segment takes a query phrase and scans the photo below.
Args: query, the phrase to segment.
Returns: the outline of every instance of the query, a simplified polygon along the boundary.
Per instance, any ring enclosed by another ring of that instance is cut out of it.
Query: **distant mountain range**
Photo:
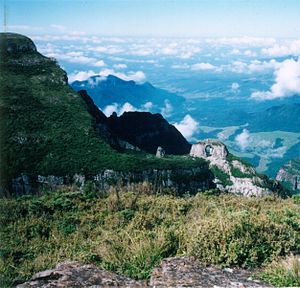
[[[285,104],[271,107],[264,111],[255,113],[248,116],[249,117],[248,121],[250,129],[254,132],[259,131],[277,131],[275,130],[294,132],[300,132],[300,103],[296,103],[292,104]]]
[[[148,82],[142,84],[138,84],[133,81],[126,81],[112,75],[110,75],[104,78],[101,76],[94,76],[85,81],[76,81],[71,84],[72,88],[77,91],[82,90],[86,90],[89,95],[90,95],[97,106],[103,109],[106,106],[115,103],[122,105],[128,102],[135,107],[139,108],[147,103],[153,106],[152,107],[151,112],[156,112],[160,111],[161,107],[165,106],[166,101],[169,101],[174,106],[183,104],[185,100],[183,97],[165,90],[155,87]]]

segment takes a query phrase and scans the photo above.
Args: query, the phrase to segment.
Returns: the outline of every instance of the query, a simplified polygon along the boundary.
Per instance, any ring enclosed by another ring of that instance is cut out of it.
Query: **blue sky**
[[[76,0],[69,1],[63,0],[1,0],[1,17],[3,13],[4,3],[6,3],[8,30],[31,35],[36,34],[48,34],[78,32],[89,34],[124,36],[136,36],[207,37],[256,36],[287,37],[300,37],[300,0],[294,0],[174,0],[97,0]],[[3,22],[0,27],[3,31]]]

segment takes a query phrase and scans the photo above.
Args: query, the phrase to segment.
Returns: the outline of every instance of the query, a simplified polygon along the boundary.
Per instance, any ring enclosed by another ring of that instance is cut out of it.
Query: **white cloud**
[[[112,66],[116,69],[126,69],[127,67],[127,65],[125,64],[119,63],[121,64],[115,64]]]
[[[50,27],[62,32],[67,30],[66,26],[58,24],[51,24]]]
[[[146,79],[146,78],[145,74],[141,71],[130,71],[126,74],[121,72],[116,72],[115,70],[106,68],[108,69],[103,69],[100,71],[98,73],[92,70],[86,71],[82,71],[75,73],[70,74],[69,77],[69,83],[71,83],[77,80],[80,81],[84,81],[91,77],[92,76],[99,76],[97,79],[99,78],[100,81],[105,80],[108,75],[113,75],[126,81],[134,80],[137,83],[144,83]],[[93,85],[97,84],[98,83],[93,83]]]
[[[153,106],[153,103],[149,101],[150,102],[147,102],[143,105],[142,106],[143,110],[149,111]]]
[[[197,70],[212,70],[216,68],[215,66],[209,63],[197,63],[192,65],[191,64],[191,69],[196,71]]]
[[[84,56],[82,51],[73,51],[65,53],[60,52],[62,51],[56,52],[51,52],[51,50],[48,51],[51,53],[46,53],[46,56],[55,58],[59,60],[68,61],[66,62],[73,63],[84,64],[96,67],[101,67],[106,66],[105,62],[102,60],[97,60],[96,58]]]
[[[282,158],[286,152],[288,147],[284,146],[283,146],[275,148],[276,147],[276,143],[277,142],[264,139],[259,134],[251,134],[247,129],[243,129],[242,133],[236,136],[235,139],[236,143],[240,148],[243,151],[247,150],[247,152],[253,152],[258,155],[265,158]]]
[[[127,103],[123,103],[125,104],[120,108],[119,113],[121,115],[125,112],[139,111],[138,110],[137,108],[136,108],[128,102],[125,102]]]
[[[103,113],[108,117],[112,115],[113,112],[116,112],[116,114],[119,109],[119,105],[116,103],[112,103],[114,104],[108,105],[103,109]]]
[[[278,57],[291,55],[296,56],[300,56],[300,39],[295,40],[289,41],[283,45],[280,45],[276,44],[271,47],[267,48],[263,48],[262,51],[263,54],[273,57]]]
[[[229,54],[232,55],[240,55],[241,53],[241,51],[240,50],[235,48],[236,49],[232,49]]]
[[[96,62],[92,65],[96,67],[101,67],[106,66],[105,62],[102,60],[100,60]]]
[[[249,146],[250,142],[250,134],[248,130],[247,129],[243,129],[242,133],[238,135],[235,137],[235,141],[236,141],[238,145],[241,149],[243,151]]]
[[[75,73],[70,74],[68,77],[68,82],[71,83],[75,81],[84,81],[91,77],[91,76],[95,76],[97,74],[92,70],[88,70],[90,71],[82,71]]]
[[[248,49],[249,50],[244,51],[244,53],[243,54],[248,57],[255,57],[257,54],[254,52]]]
[[[108,117],[114,112],[116,112],[118,116],[123,114],[125,112],[139,111],[138,109],[133,106],[133,105],[128,102],[127,102],[122,105],[120,105],[116,103],[110,104],[112,105],[108,105],[103,109],[103,113]]]
[[[181,133],[184,137],[188,139],[188,140],[192,138],[195,133],[199,130],[199,123],[188,114],[178,123],[175,123],[173,124]]]
[[[279,67],[280,63],[273,59],[272,59],[268,61],[252,60],[248,63],[241,61],[234,61],[229,65],[224,65],[223,68],[226,68],[233,72],[238,73],[246,73],[263,72],[263,71],[275,69]]]
[[[109,45],[105,46],[99,46],[93,47],[95,46],[89,47],[89,51],[97,52],[105,54],[113,55],[114,54],[118,54],[124,52],[124,49],[118,46],[114,45]]]
[[[274,73],[275,75],[275,84],[272,85],[269,91],[258,91],[251,94],[251,99],[262,100],[269,100],[278,98],[282,98],[292,96],[300,93],[300,59],[296,60],[292,59],[289,59],[282,62],[277,68]]]
[[[255,37],[251,37],[245,36],[243,37],[231,37],[227,38],[227,37],[212,39],[206,39],[206,42],[210,44],[218,45],[241,46],[247,46],[245,47],[252,46],[268,46],[272,45],[277,41],[273,38]]]
[[[43,27],[34,26],[26,25],[20,24],[22,25],[8,25],[7,24],[6,29],[14,31],[19,31],[17,30],[26,31],[39,31],[43,30]]]
[[[171,68],[176,69],[189,69],[190,67],[191,66],[186,63],[182,64],[175,64],[171,66]]]
[[[259,72],[270,69],[275,69],[279,67],[280,63],[273,59],[269,61],[252,60],[248,66],[248,70],[251,72]]]
[[[104,69],[98,73],[100,74],[98,75],[107,77],[109,75],[113,75],[126,81],[134,80],[136,83],[144,83],[146,79],[144,72],[140,71],[135,71],[137,72],[131,71],[130,70],[127,74],[120,72],[116,72],[115,70],[111,69]]]
[[[240,86],[237,82],[233,82],[231,85],[231,89],[234,93],[235,92],[239,91]]]
[[[165,100],[164,102],[165,106],[162,108],[161,109],[161,114],[165,117],[169,117],[173,111],[173,107],[170,101],[169,100]]]

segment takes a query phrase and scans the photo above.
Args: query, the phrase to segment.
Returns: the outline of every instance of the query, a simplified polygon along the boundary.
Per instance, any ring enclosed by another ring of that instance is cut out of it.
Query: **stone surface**
[[[37,50],[35,45],[31,39],[23,35],[22,35],[15,33],[0,33],[0,52],[3,54],[16,54],[32,52],[36,52]]]
[[[295,192],[300,191],[300,158],[296,158],[291,160],[284,165],[284,166],[280,168],[276,176],[276,180],[282,182],[290,189]]]
[[[213,158],[224,159],[228,156],[228,151],[225,145],[221,142],[217,140],[213,139],[207,139],[192,145],[190,153],[191,156],[196,157],[207,159]]]
[[[211,139],[207,139],[199,142],[193,145],[190,152],[190,156],[203,158],[209,161],[209,165],[212,170],[215,166],[224,173],[227,174],[228,183],[222,183],[220,179],[217,178],[214,180],[216,185],[219,190],[245,196],[262,196],[274,193],[268,188],[269,184],[265,182],[266,180],[259,177],[254,168],[246,165],[242,162],[238,160],[230,160],[228,151],[225,145],[220,141]]]
[[[161,158],[163,158],[165,155],[165,150],[160,146],[158,146],[157,149],[156,153],[156,157]]]
[[[38,273],[33,276],[31,280],[25,283],[16,286],[19,288],[35,288],[39,287],[43,288],[58,287],[60,288],[65,287],[73,287],[71,288],[80,287],[126,287],[144,287],[148,284],[143,281],[138,281],[104,270],[98,268],[93,265],[82,265],[78,262],[66,262],[57,265],[55,269],[43,271]]]
[[[213,266],[205,267],[201,265],[194,257],[183,256],[168,258],[163,260],[158,267],[154,268],[151,276],[150,281],[138,281],[98,268],[93,265],[83,265],[78,262],[65,262],[57,265],[55,269],[48,270],[40,272],[34,275],[31,280],[17,286],[17,288],[39,288],[62,287],[91,287],[95,288],[106,287],[201,287],[205,288],[214,287],[234,287],[238,288],[257,287],[271,287],[261,282],[251,279],[251,272],[243,269],[232,269],[228,268],[222,269]]]
[[[201,266],[197,260],[193,257],[174,257],[163,260],[160,266],[154,269],[152,273],[149,285],[153,287],[226,287],[231,288],[236,287],[242,288],[251,287],[271,287],[262,283],[262,282],[250,280],[251,273],[248,271],[240,269],[222,269],[212,266],[207,267]]]
[[[200,263],[193,257],[186,257],[176,257],[164,259],[159,267],[155,268],[152,273],[149,285],[153,287],[201,287],[205,288],[212,287],[244,288],[249,287],[271,287],[262,283],[262,282],[250,280],[251,273],[248,271],[240,269],[222,269],[212,266],[205,267],[200,265]]]
[[[210,171],[207,163],[203,163],[203,164],[193,168],[163,169],[150,169],[130,172],[118,171],[107,169],[87,179],[84,175],[76,174],[72,177],[68,176],[56,176],[50,175],[46,176],[38,175],[36,178],[23,175],[12,180],[13,184],[13,188],[16,195],[22,195],[36,192],[41,188],[53,190],[62,185],[66,185],[75,184],[79,187],[83,187],[86,180],[91,180],[99,190],[109,190],[110,187],[118,185],[124,188],[129,187],[133,184],[139,184],[148,183],[152,188],[154,193],[160,193],[165,189],[172,189],[179,194],[189,192],[193,194],[216,187],[213,181],[213,175]]]

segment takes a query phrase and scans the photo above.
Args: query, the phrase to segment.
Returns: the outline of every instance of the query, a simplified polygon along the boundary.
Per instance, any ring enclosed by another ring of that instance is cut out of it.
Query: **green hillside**
[[[27,175],[72,175],[77,172],[87,175],[96,173],[106,168],[118,170],[136,170],[156,167],[197,166],[202,160],[193,161],[181,159],[174,161],[169,159],[163,160],[119,153],[112,149],[95,131],[92,124],[93,119],[87,111],[82,97],[68,86],[66,73],[60,68],[54,59],[50,59],[37,52],[34,43],[28,38],[19,34],[4,33],[0,35],[0,85],[1,89],[0,98],[0,112],[1,120],[0,125],[1,147],[0,156],[1,162],[0,166],[1,186],[7,188],[12,178],[19,176],[23,173]]]

